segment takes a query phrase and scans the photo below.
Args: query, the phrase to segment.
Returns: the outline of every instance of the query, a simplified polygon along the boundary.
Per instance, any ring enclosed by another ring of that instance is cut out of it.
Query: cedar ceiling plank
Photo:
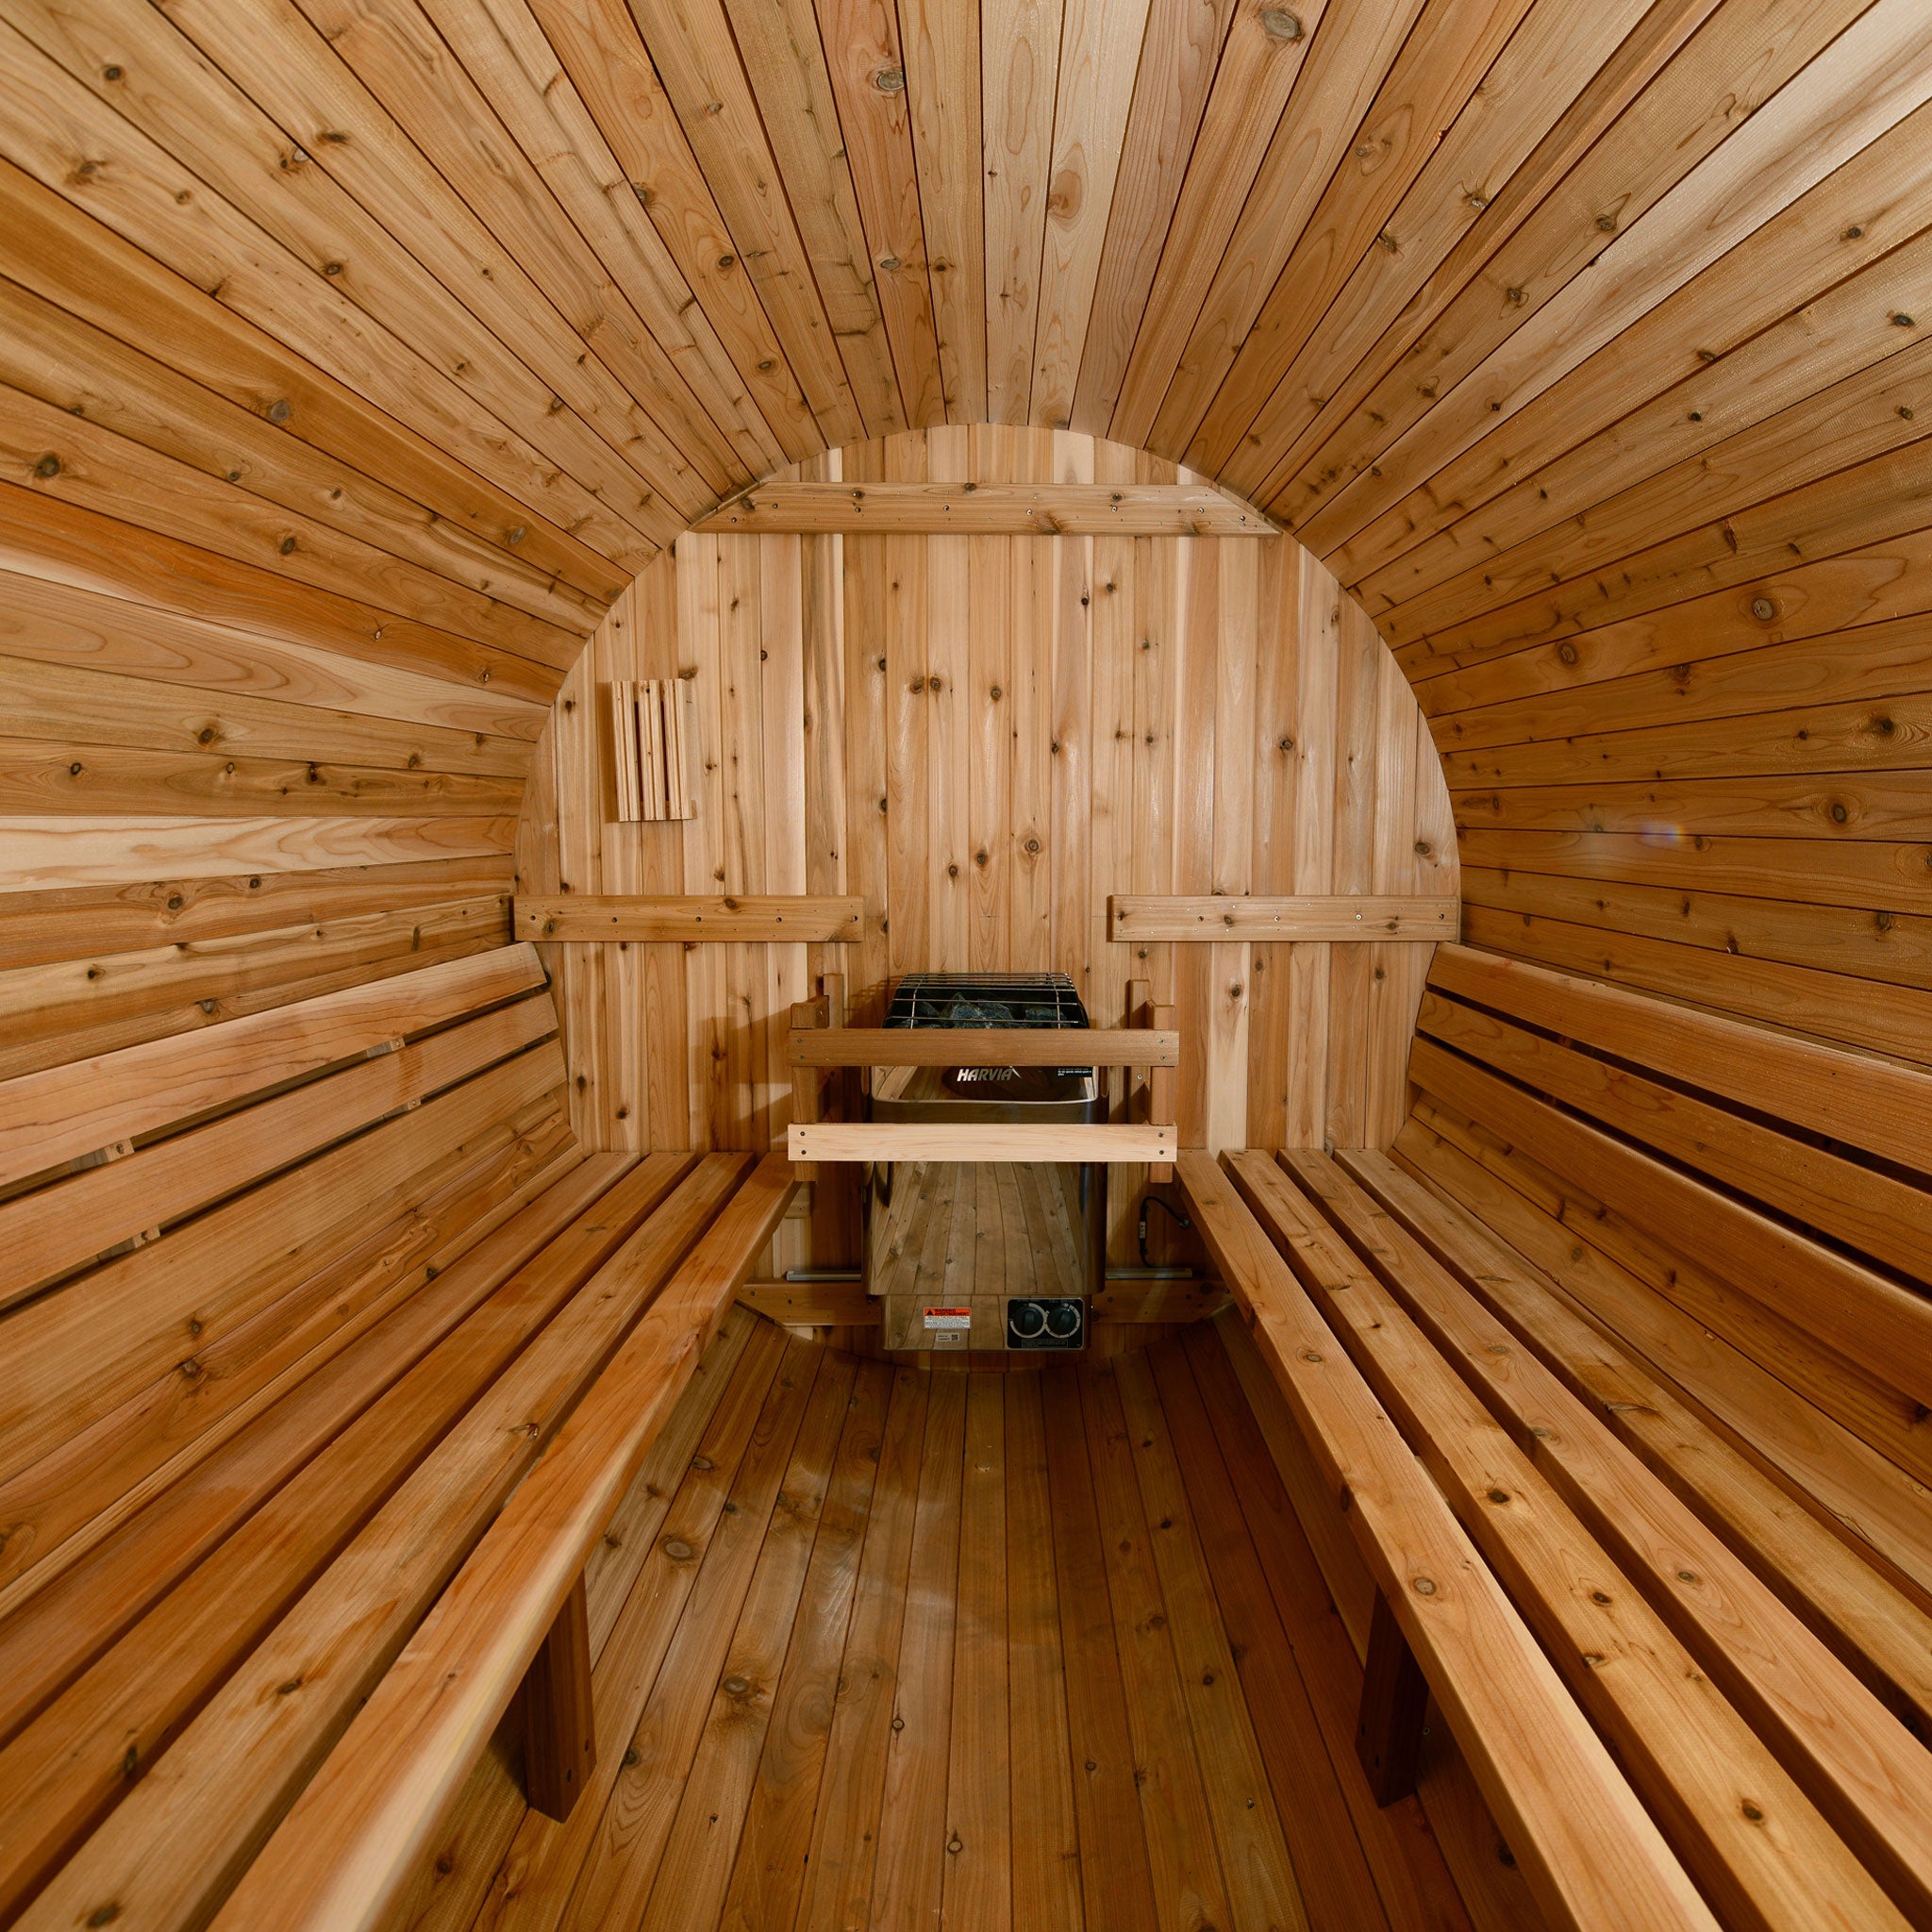
[[[451,238],[427,219],[417,233],[426,259],[410,253],[324,170],[305,164],[294,194],[284,163],[293,159],[288,139],[164,17],[115,14],[112,25],[85,14],[62,15],[61,74],[8,27],[0,30],[0,103],[10,152],[58,186],[71,170],[61,148],[50,154],[41,101],[51,93],[112,173],[136,179],[157,172],[180,182],[195,207],[206,198],[227,203],[305,264],[340,263],[342,287],[383,325],[457,376],[466,391],[598,495],[616,517],[654,542],[675,535],[680,514],[659,492],[675,482],[635,466],[610,441],[627,441],[635,406],[609,393],[617,385],[577,366],[583,346],[547,302],[492,297],[478,266],[502,260],[508,283],[527,283],[443,188],[408,168],[407,144],[381,138],[406,174],[399,206],[408,207],[418,185],[456,225]],[[336,96],[361,91],[322,48],[319,94],[285,103],[295,125],[307,125]],[[212,252],[209,286],[252,266],[259,248],[243,230],[240,250],[225,244]],[[507,343],[449,294],[435,267],[467,289],[507,332]],[[270,56],[258,76],[286,88],[317,76]],[[101,76],[120,61],[134,61],[147,85],[123,90]],[[232,60],[267,22],[228,22],[238,32],[221,42]],[[320,45],[306,30],[288,38],[293,50]],[[601,432],[592,420],[602,411],[625,417]],[[467,239],[482,251],[483,264],[456,243]]]
[[[513,558],[607,606],[623,587],[624,572],[558,523],[560,511],[516,495],[437,446],[419,422],[405,424],[303,355],[291,352],[237,308],[211,295],[8,161],[0,161],[0,271],[109,335],[136,327],[149,352],[163,344],[166,365],[250,412],[283,425],[288,435],[375,478],[389,491],[451,523],[499,563]]]
[[[1102,252],[1110,214],[1150,0],[1065,0],[1052,150],[1045,190],[1045,217],[1031,387],[1030,421],[1064,429],[1071,425],[1075,382],[1091,319]]]
[[[1147,442],[1172,383],[1191,379],[1212,391],[1272,280],[1257,258],[1257,249],[1286,257],[1333,158],[1350,139],[1367,97],[1355,98],[1366,61],[1373,89],[1400,45],[1424,0],[1403,0],[1389,8],[1341,10],[1324,32],[1328,0],[1320,0],[1287,15],[1302,30],[1291,38],[1280,18],[1251,8],[1237,9],[1227,34],[1109,427],[1110,435],[1135,445]],[[1243,313],[1202,312],[1219,294],[1218,311],[1245,297]],[[1159,447],[1178,453],[1188,440],[1162,439]]]
[[[904,429],[907,421],[853,177],[838,130],[840,116],[811,0],[778,0],[767,7],[751,0],[724,0],[738,51],[797,227],[799,250],[816,282],[831,341],[815,352],[829,362],[824,397],[814,396],[821,425],[831,445]]]
[[[1252,287],[1241,276],[1219,301],[1209,296],[1212,358],[1191,346],[1181,364],[1189,375],[1168,398],[1153,431],[1162,446],[1185,449],[1189,462],[1215,473],[1237,467],[1258,479],[1266,474],[1267,456],[1241,432],[1330,306],[1358,260],[1391,239],[1387,224],[1526,13],[1531,0],[1428,0],[1399,44],[1387,32],[1350,58],[1341,53],[1333,86],[1350,104],[1341,125],[1320,141],[1313,177],[1294,184],[1293,220],[1278,237],[1246,223],[1230,258],[1260,257]],[[1224,319],[1220,307],[1232,299],[1241,306]],[[1297,100],[1283,124],[1300,119]],[[1198,379],[1191,375],[1197,359],[1206,363]],[[1319,47],[1307,76],[1314,82]]]
[[[1023,421],[1038,269],[1037,233],[1043,211],[1044,155],[1034,144],[1050,131],[1054,57],[1059,34],[1059,0],[990,0],[989,15],[955,0],[900,0],[900,37],[936,335],[948,424],[960,425],[986,420]],[[989,384],[993,344],[1023,325],[1026,342],[1012,369],[1021,398],[1017,411]],[[995,216],[1008,206],[1035,236],[1034,253],[1008,272],[994,253],[1004,230]],[[1012,99],[1003,102],[997,81],[1010,60]],[[1019,121],[1018,142],[1002,125],[1008,115]],[[986,60],[982,103],[982,42]]]
[[[0,75],[0,114],[9,153],[9,201],[15,175],[75,204],[62,221],[89,225],[91,216],[192,283],[219,291],[222,305],[327,372],[618,565],[638,569],[655,554],[655,543],[626,514],[634,491],[607,504],[566,466],[490,413],[515,402],[515,390],[491,397],[480,370],[458,349],[458,329],[441,339],[448,360],[408,343],[351,299],[325,246],[306,255],[272,236],[132,125],[100,119],[97,106],[64,75],[30,64],[24,42],[0,27],[9,57]],[[87,192],[107,182],[101,170],[75,180],[63,143],[50,137],[42,98],[92,131],[90,144],[113,160],[112,185],[106,193]],[[172,210],[193,208],[194,221],[184,225]],[[320,260],[325,276],[318,285],[312,264]]]
[[[1358,475],[1303,525],[1308,542],[1324,557],[1355,538],[1353,577],[1379,541],[1407,541],[1415,520],[1407,505],[1415,490],[1448,468],[1494,426],[1496,417],[1522,409],[1623,330],[1629,327],[1932,96],[1932,22],[1907,9],[1869,8],[1803,68],[1778,95],[1776,112],[1754,114],[1640,216],[1607,212],[1613,238],[1594,259],[1525,320],[1465,378],[1385,450],[1381,477]]]
[[[1654,0],[1601,65],[1598,45],[1579,32],[1572,10],[1543,0],[1491,70],[1498,100],[1481,96],[1482,112],[1465,109],[1388,224],[1398,248],[1371,250],[1248,428],[1262,447],[1277,453],[1261,492],[1291,519],[1302,496],[1322,487],[1322,472],[1308,468],[1328,441],[1522,226],[1570,171],[1678,53],[1723,0]],[[1592,14],[1592,25],[1613,30],[1630,15],[1606,8]]]
[[[1599,215],[1629,227],[1719,146],[1737,126],[1740,109],[1755,113],[1833,37],[1865,9],[1866,0],[1836,0],[1822,10],[1809,0],[1776,0],[1771,8],[1718,7],[1697,33],[1658,68],[1642,63],[1643,90],[1583,153],[1569,151],[1570,167],[1559,182],[1541,181],[1541,199],[1473,278],[1376,378],[1347,419],[1302,460],[1289,508],[1298,527],[1317,514],[1455,386],[1583,271],[1603,247]],[[1507,298],[1510,287],[1524,291],[1521,303]]]
[[[42,320],[8,284],[0,283],[0,324],[12,346],[0,359],[0,460],[40,494],[58,496],[345,597],[363,597],[404,617],[562,669],[575,657],[605,608],[514,564],[498,580],[482,558],[476,564],[415,533],[431,520],[361,478],[311,458],[302,446],[277,447],[276,433],[249,415],[162,380],[143,395],[145,371],[104,340],[75,345],[89,375],[77,380],[37,326]],[[135,435],[146,423],[195,422],[202,428]],[[236,488],[235,480],[251,472],[261,480],[253,488]]]
[[[1405,558],[1357,589],[1366,605],[1398,619],[1407,633],[1444,629],[1530,589],[1583,574],[1697,523],[1711,522],[1914,441],[1913,420],[1932,403],[1932,347],[1908,325],[1932,257],[1929,243],[1906,247],[1878,273],[1856,277],[1799,310],[1801,321],[1774,321],[1756,340],[1579,444],[1509,492],[1450,528],[1411,569]],[[1640,328],[1612,345],[1620,367],[1645,348]],[[1577,424],[1590,420],[1589,398],[1567,400]],[[1497,472],[1515,468],[1511,453],[1493,452]],[[1561,514],[1546,523],[1541,509],[1545,493]]]
[[[1923,437],[1715,520],[1684,527],[1664,541],[1619,560],[1619,568],[1556,581],[1545,591],[1476,615],[1439,634],[1408,638],[1393,615],[1384,615],[1384,631],[1405,670],[1432,658],[1452,656],[1467,662],[1543,642],[1560,647],[1572,635],[1661,613],[1707,591],[1745,586],[1797,559],[1817,560],[1889,543],[1920,529],[1925,515],[1923,480],[1932,448]],[[1773,596],[1770,619],[1758,606],[1762,585],[1733,600],[1733,608],[1763,625],[1779,615],[1779,600]]]
[[[1668,471],[1673,461],[1710,451],[1859,371],[1917,345],[1911,316],[1924,275],[1924,225],[1932,211],[1926,151],[1932,106],[1918,109],[1629,329],[1469,454],[1457,470],[1464,515],[1360,582],[1363,598],[1379,606],[1429,589],[1459,569],[1476,534],[1492,554]]]
[[[951,408],[951,421],[971,420],[981,413],[990,422],[1020,424],[1031,420],[1031,384],[1049,195],[1044,192],[1052,150],[1063,17],[1062,0],[989,0],[980,34],[984,44],[984,272],[977,322],[984,338],[983,402],[970,395]]]
[[[865,234],[878,301],[910,429],[946,421],[946,407],[908,100],[906,65],[894,12],[880,0],[817,0],[818,21],[844,147]]]
[[[572,143],[555,126],[541,140],[553,164],[542,170],[517,144],[529,104],[488,16],[479,22],[469,6],[448,22],[455,29],[446,48],[420,0],[375,0],[352,7],[338,0],[293,0],[337,57],[422,152],[422,158],[550,302],[641,410],[639,427],[647,440],[656,431],[697,475],[753,471],[766,466],[769,437],[741,414],[742,386],[722,389],[691,333],[705,319],[679,276],[664,287],[655,273],[662,258],[623,261],[613,222],[615,199],[587,181],[573,162]],[[394,195],[399,184],[386,183],[374,193]]]
[[[88,421],[81,407],[56,406],[20,390],[0,385],[0,450],[19,487],[42,499],[51,497],[117,526],[130,524],[158,537],[224,556],[250,572],[272,574],[323,593],[339,609],[367,594],[378,625],[401,618],[403,638],[417,630],[436,630],[559,670],[573,660],[602,613],[584,600],[540,593],[545,613],[538,616],[430,572],[308,517],[235,490],[225,478]],[[25,517],[20,542],[31,553],[75,519],[56,514]],[[97,567],[111,574],[111,560],[97,560]],[[91,403],[83,389],[71,393]]]
[[[605,193],[621,201],[628,195],[644,212],[645,228],[627,208],[620,219],[629,244],[673,297],[679,282],[695,292],[706,321],[690,323],[697,347],[728,395],[741,383],[750,397],[753,427],[760,414],[787,456],[802,455],[822,440],[797,369],[811,370],[811,343],[788,342],[782,286],[769,306],[741,255],[633,25],[617,0],[572,8],[547,0],[504,0],[497,19],[519,66],[532,76],[545,114],[557,114]]]
[[[746,272],[729,246],[705,248],[704,221],[715,213],[700,182],[694,208],[665,209],[667,233],[657,225],[526,0],[488,0],[488,17],[494,35],[475,29],[472,0],[426,0],[426,8],[526,155],[671,358],[742,463],[755,474],[818,446],[817,428]],[[694,230],[680,256],[674,246],[687,220]]]
[[[1085,433],[1106,435],[1156,272],[1235,8],[1229,0],[1154,0],[1148,8],[1076,389],[1069,426]]]
[[[362,664],[395,668],[444,683],[454,703],[459,692],[489,692],[547,708],[561,681],[556,669],[311,586],[295,585],[276,574],[22,486],[0,483],[0,559],[10,571],[90,594],[101,593],[124,605],[122,621],[138,625],[142,609],[157,607],[193,627],[205,623],[225,627],[212,636],[215,647],[229,643],[231,631],[295,643],[317,659],[336,654],[351,661],[346,675],[355,677]]]
[[[631,309],[628,298],[585,257],[579,236],[410,0],[379,0],[354,11],[327,0],[311,0],[307,31],[291,0],[274,9],[199,0],[176,23],[211,61],[246,70],[262,108],[309,146],[312,159],[365,208],[394,221],[406,212],[412,254],[436,268],[446,288],[466,290],[465,306],[529,361],[614,452],[651,480],[672,505],[737,466],[724,437],[697,407],[680,373]]]

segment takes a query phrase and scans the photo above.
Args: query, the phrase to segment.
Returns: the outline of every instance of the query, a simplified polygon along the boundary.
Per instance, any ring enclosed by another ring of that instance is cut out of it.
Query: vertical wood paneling
[[[556,761],[561,824],[548,862],[577,891],[856,891],[867,900],[869,936],[856,946],[570,947],[562,966],[582,1131],[627,1144],[767,1145],[787,1123],[786,1009],[824,974],[842,974],[854,1014],[875,1013],[890,976],[912,969],[1065,970],[1099,1024],[1122,1021],[1130,977],[1178,1007],[1185,1049],[1177,1090],[1183,1140],[1211,1146],[1388,1142],[1407,1109],[1406,1059],[1425,950],[1410,946],[1113,945],[1105,903],[1115,892],[1440,891],[1456,877],[1446,790],[1407,685],[1365,618],[1293,540],[688,536],[625,596],[565,691],[539,762]],[[688,676],[697,698],[699,815],[680,825],[589,824],[602,811],[597,675]],[[853,479],[1174,481],[1174,465],[1074,434],[1004,425],[943,426],[850,449],[823,466]],[[788,1257],[850,1239],[849,1221],[817,1209],[784,1236]],[[1141,1174],[1115,1174],[1115,1252],[1129,1257]]]
[[[886,661],[886,839],[889,970],[895,974],[927,964],[930,892],[926,871],[931,838],[928,724],[932,708],[927,684],[926,539],[899,537],[848,539],[849,546],[882,550],[883,605],[875,611],[864,608],[847,613],[877,627]],[[925,435],[916,432],[888,440],[885,475],[890,481],[921,482],[926,477]]]
[[[928,682],[926,879],[929,897],[927,964],[934,970],[961,971],[968,967],[974,883],[969,799],[972,770],[971,571],[973,539],[937,536],[925,543],[925,659]],[[970,478],[970,431],[962,426],[946,426],[927,432],[927,472],[931,481],[962,482]]]

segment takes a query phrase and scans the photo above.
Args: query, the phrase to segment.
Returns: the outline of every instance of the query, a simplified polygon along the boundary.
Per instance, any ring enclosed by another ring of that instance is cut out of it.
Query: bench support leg
[[[591,1689],[591,1664],[585,1584],[580,1574],[527,1672],[525,1684],[526,1735],[525,1775],[530,1807],[559,1823],[568,1818],[596,1762]]]
[[[1377,1806],[1386,1807],[1415,1791],[1429,1688],[1385,1597],[1378,1591],[1374,1603],[1356,1742],[1357,1756]]]

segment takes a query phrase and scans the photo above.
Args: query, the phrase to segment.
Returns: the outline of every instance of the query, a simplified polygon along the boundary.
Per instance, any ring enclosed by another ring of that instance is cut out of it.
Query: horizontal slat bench
[[[1177,1177],[1208,1250],[1253,1327],[1255,1339],[1348,1524],[1388,1611],[1441,1707],[1550,1925],[1599,1931],[1714,1926],[1717,1922],[1616,1765],[1322,1312],[1231,1179],[1208,1155],[1183,1153]],[[1299,1228],[1302,1259],[1329,1282],[1351,1286],[1362,1271],[1312,1211]],[[1371,1649],[1371,1667],[1396,1662],[1386,1641]]]
[[[534,1660],[559,1648],[558,1619],[568,1620],[582,1666],[575,1689],[588,1700],[588,1623],[583,1597],[586,1564],[785,1209],[795,1186],[789,1162],[773,1154],[758,1165],[636,1327],[475,1550],[214,1923],[232,1929],[264,1924],[325,1932],[375,1924],[407,1883]],[[556,1734],[574,1712],[534,1710],[531,1737]],[[576,1748],[575,1735],[559,1740],[560,1753]]]
[[[385,1483],[361,1483],[362,1522],[296,1595],[284,1591],[275,1620],[257,1617],[204,1706],[32,1905],[23,1924],[65,1924],[113,1905],[125,1924],[171,1927],[204,1924],[322,1766],[360,1708],[384,1709],[386,1671],[407,1685],[480,1574],[491,1578],[481,1650],[459,1674],[467,1686],[504,1641],[516,1642],[516,1660],[478,1731],[455,1744],[429,1726],[408,1728],[441,1775],[459,1785],[574,1589],[622,1491],[783,1211],[793,1183],[782,1161],[756,1172],[753,1157],[658,1155],[638,1164],[442,1344],[487,1348],[507,1322],[524,1343],[508,1367],[480,1382],[432,1352],[163,1603],[164,1611],[261,1522],[264,1549],[280,1552],[294,1525],[265,1519],[340,1496],[370,1457],[383,1460]],[[452,1374],[467,1380],[469,1400],[429,1445],[394,1443],[395,1429]],[[586,1481],[570,1458],[589,1429],[617,1414],[627,1433],[618,1460],[603,1456]],[[200,1591],[188,1644],[199,1656],[208,1619],[232,1617],[232,1589]],[[238,1903],[234,1924],[292,1923],[288,1900],[268,1915]],[[532,1591],[545,1608],[527,1643],[523,1643]],[[494,1585],[521,1593],[522,1618],[508,1612]],[[380,1786],[357,1770],[349,1782],[365,1798]],[[640,1400],[640,1364],[657,1397]],[[154,1645],[142,1642],[145,1690]],[[329,1911],[315,1924],[348,1924]]]
[[[1926,1752],[1899,1717],[1919,1717],[1928,1620],[1666,1389],[1567,1306],[1559,1291],[1385,1155],[1231,1155],[1227,1175],[1326,1321],[1599,1731],[1703,1893],[1727,1924],[1915,1925],[1932,1920],[1932,1820],[1923,1803]],[[1765,1580],[1801,1557],[1804,1577]],[[1399,1676],[1383,1674],[1384,1714]]]
[[[793,1184],[782,1161],[758,1174],[754,1156],[586,1154],[569,1135],[554,1010],[533,949],[519,945],[0,1083],[0,1154],[16,1184],[0,1209],[35,1227],[63,1227],[49,1203],[144,1157],[177,1178],[180,1214],[104,1260],[86,1223],[64,1237],[75,1269],[15,1262],[18,1305],[0,1314],[0,1335],[20,1368],[0,1393],[0,1923],[206,1924],[304,1785],[600,1376],[642,1347],[663,1371],[658,1407],[625,1410],[647,1442],[783,1210]],[[416,1071],[371,1086],[368,1074],[393,1065]],[[568,1788],[553,1758],[552,1805]]]

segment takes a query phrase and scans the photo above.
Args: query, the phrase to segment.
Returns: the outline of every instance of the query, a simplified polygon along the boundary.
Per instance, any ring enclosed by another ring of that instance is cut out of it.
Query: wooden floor
[[[1028,1374],[924,1373],[824,1349],[739,1313],[614,1523],[590,1578],[601,1762],[568,1825],[472,1801],[409,1916],[438,1926],[650,1928],[650,1932],[935,1926],[1242,1932],[1469,1925],[1435,1841],[1413,1801],[1381,1813],[1371,1804],[1351,1748],[1360,1672],[1212,1324],[1138,1355]]]

